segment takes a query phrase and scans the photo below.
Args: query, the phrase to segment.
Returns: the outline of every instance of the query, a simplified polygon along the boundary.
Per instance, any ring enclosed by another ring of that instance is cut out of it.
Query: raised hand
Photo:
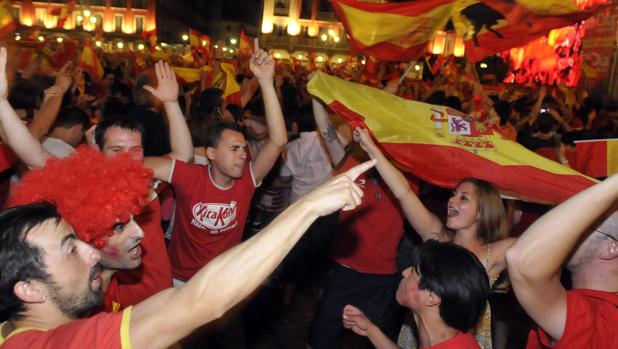
[[[256,49],[256,52],[252,56],[249,62],[250,64],[250,69],[255,76],[259,81],[272,81],[274,74],[274,60],[268,54],[268,53],[261,49]]]
[[[175,74],[169,65],[165,62],[160,61],[155,64],[155,71],[157,79],[157,87],[156,89],[149,85],[145,85],[143,88],[151,93],[163,103],[170,102],[176,102],[178,99],[179,86]]]
[[[73,63],[69,60],[60,70],[57,75],[55,79],[55,86],[62,88],[63,93],[67,91],[72,85],[74,80],[73,75],[70,68],[72,67]]]
[[[345,211],[354,209],[361,204],[363,193],[361,189],[354,182],[356,178],[376,164],[376,160],[371,160],[356,166],[345,172],[335,177],[305,196],[303,201],[310,203],[310,209],[314,211],[318,216],[323,216],[341,209]]]
[[[372,325],[372,323],[361,310],[349,304],[344,307],[343,312],[343,325],[344,327],[353,331],[357,334],[363,336],[367,336],[367,332],[368,328]]]
[[[371,156],[371,152],[375,151],[377,147],[373,141],[367,129],[358,127],[355,127],[353,131],[353,139],[360,144],[361,148]]]

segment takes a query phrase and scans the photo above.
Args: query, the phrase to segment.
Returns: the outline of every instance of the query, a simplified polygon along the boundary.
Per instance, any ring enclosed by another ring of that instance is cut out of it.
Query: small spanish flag
[[[102,65],[92,44],[91,40],[86,40],[80,58],[80,65],[84,71],[88,72],[92,77],[94,79],[102,79],[104,72]]]
[[[12,15],[11,10],[11,1],[6,0],[2,0],[0,3],[0,39],[9,37],[16,29],[16,23]]]
[[[246,34],[243,27],[240,29],[239,50],[239,55],[247,56],[251,56],[253,54],[253,50],[254,50],[253,46]]]
[[[476,122],[464,113],[447,107],[406,100],[378,89],[346,81],[318,72],[307,86],[309,92],[323,101],[352,126],[367,127],[386,153],[401,166],[423,180],[442,187],[453,188],[462,178],[473,177],[489,181],[498,187],[501,192],[526,200],[542,203],[555,204],[596,183],[594,179],[534,153],[515,142],[504,138],[493,129]]]
[[[601,139],[599,140],[594,140],[576,141],[576,161],[575,168],[579,171],[591,177],[598,178],[603,178],[618,172],[618,139]]]

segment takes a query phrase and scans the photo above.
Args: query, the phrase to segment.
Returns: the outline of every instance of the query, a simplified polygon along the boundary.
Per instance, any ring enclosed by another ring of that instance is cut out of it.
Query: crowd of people
[[[322,292],[306,337],[307,348],[508,348],[514,325],[504,321],[502,298],[492,301],[492,294],[513,291],[516,305],[532,319],[526,348],[618,348],[618,174],[609,177],[552,208],[548,207],[517,231],[521,205],[503,198],[493,184],[476,178],[463,178],[448,197],[394,165],[366,128],[350,128],[305,88],[315,69],[401,96],[462,111],[505,137],[566,166],[575,164],[574,140],[618,137],[618,120],[613,110],[597,104],[583,92],[563,86],[525,86],[492,82],[465,60],[425,61],[425,76],[407,80],[408,66],[396,64],[309,67],[277,61],[257,46],[252,56],[226,60],[217,56],[197,83],[180,82],[169,63],[159,61],[138,73],[135,61],[116,54],[99,53],[105,69],[101,80],[82,70],[76,61],[52,72],[37,60],[19,70],[5,48],[0,48],[0,135],[6,164],[12,153],[18,161],[9,165],[2,176],[7,195],[0,218],[0,348],[248,348],[239,303],[267,281],[281,285],[284,304],[306,277],[321,280]],[[234,79],[241,88],[232,99],[226,92],[227,79]],[[570,271],[570,278],[561,276],[562,269]]]

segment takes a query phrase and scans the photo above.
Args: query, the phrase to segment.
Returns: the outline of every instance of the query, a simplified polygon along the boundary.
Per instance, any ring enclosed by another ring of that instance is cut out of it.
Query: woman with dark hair
[[[410,188],[407,181],[400,171],[394,167],[373,142],[367,129],[355,128],[354,137],[368,154],[371,159],[377,159],[376,168],[389,188],[400,203],[405,216],[423,240],[434,239],[442,241],[451,241],[471,251],[482,263],[489,277],[491,286],[496,281],[499,275],[506,267],[505,255],[506,249],[512,245],[516,239],[507,237],[506,221],[504,207],[498,191],[493,185],[485,181],[473,178],[463,179],[456,187],[448,203],[447,219],[445,225],[431,212],[425,207],[418,197]],[[491,314],[488,306],[475,331],[475,336],[482,348],[491,348]]]

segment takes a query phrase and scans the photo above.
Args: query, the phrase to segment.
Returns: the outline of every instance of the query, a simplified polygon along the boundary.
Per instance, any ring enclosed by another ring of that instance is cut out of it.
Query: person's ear
[[[429,291],[427,291],[428,293],[426,297],[425,298],[425,302],[424,302],[427,307],[439,306],[441,304],[441,300],[440,296],[439,296],[433,292]]]
[[[601,249],[600,258],[603,260],[610,260],[614,259],[618,257],[618,244],[615,240],[611,242],[608,241],[604,243]]]
[[[45,291],[41,287],[39,283],[28,281],[19,281],[14,285],[13,290],[15,294],[22,302],[27,303],[44,303],[47,297]]]
[[[206,155],[208,159],[212,161],[213,160],[215,159],[215,149],[212,147],[207,147],[206,150]]]

